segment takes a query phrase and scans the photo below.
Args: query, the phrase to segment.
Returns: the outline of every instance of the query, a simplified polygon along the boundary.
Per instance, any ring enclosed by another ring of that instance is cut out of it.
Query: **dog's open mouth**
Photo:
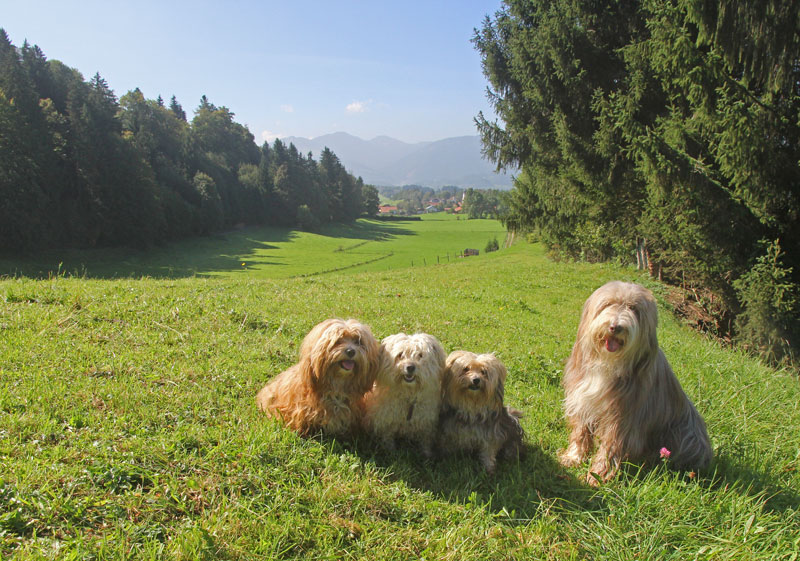
[[[413,373],[405,373],[403,376],[403,380],[408,383],[412,383],[415,381],[416,377]]]
[[[605,349],[609,352],[613,353],[618,351],[622,348],[623,342],[613,336],[605,337]]]
[[[352,360],[344,360],[340,362],[340,364],[341,368],[346,371],[350,371],[354,369],[356,363]]]

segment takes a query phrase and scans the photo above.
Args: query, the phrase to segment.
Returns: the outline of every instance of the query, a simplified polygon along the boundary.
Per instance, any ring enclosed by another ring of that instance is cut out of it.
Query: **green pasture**
[[[660,286],[635,271],[614,266],[549,261],[542,246],[522,244],[484,255],[449,262],[358,273],[355,268],[322,275],[298,276],[336,263],[291,264],[295,278],[268,278],[266,248],[290,240],[267,240],[232,251],[227,262],[246,261],[249,274],[225,273],[223,264],[170,278],[19,277],[0,280],[0,559],[426,559],[430,560],[569,559],[655,560],[796,559],[800,548],[800,387],[793,373],[773,369],[687,329],[671,316]],[[301,339],[315,323],[332,316],[360,318],[380,337],[401,331],[436,334],[447,350],[494,351],[509,369],[505,401],[525,412],[526,454],[520,461],[501,462],[494,477],[486,475],[472,458],[421,459],[410,447],[389,454],[369,440],[302,439],[257,412],[253,397],[265,382],[295,361]],[[612,278],[639,281],[652,288],[660,304],[659,340],[687,392],[706,419],[716,456],[709,470],[695,475],[631,466],[614,481],[595,490],[582,483],[586,468],[564,469],[555,460],[568,435],[561,408],[560,372],[572,346],[583,300],[598,286]],[[393,243],[413,245],[442,234],[433,218],[418,224],[380,224]],[[385,243],[372,238],[360,247],[327,254],[351,254]],[[329,249],[343,245],[342,235],[330,235]],[[474,244],[451,234],[457,248]],[[480,240],[498,232],[489,223]]]
[[[363,219],[348,225],[335,224],[327,225],[318,234],[276,227],[252,227],[209,236],[174,242],[146,251],[107,249],[49,251],[21,258],[0,258],[0,274],[46,277],[63,272],[79,276],[110,278],[128,277],[243,276],[259,278],[284,278],[315,275],[339,271],[372,271],[421,266],[452,261],[466,248],[478,249],[482,253],[489,240],[497,239],[502,245],[506,232],[497,220],[468,220],[463,216],[437,213],[423,216],[421,220],[386,221]]]

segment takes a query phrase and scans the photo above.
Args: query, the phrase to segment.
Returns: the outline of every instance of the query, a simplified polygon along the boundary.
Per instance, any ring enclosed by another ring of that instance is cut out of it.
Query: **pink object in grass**
[[[669,459],[670,455],[671,455],[671,451],[665,447],[660,448],[660,457],[663,459]]]

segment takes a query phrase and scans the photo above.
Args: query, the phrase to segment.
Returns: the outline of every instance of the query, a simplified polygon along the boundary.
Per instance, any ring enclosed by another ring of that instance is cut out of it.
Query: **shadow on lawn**
[[[431,493],[446,501],[463,504],[486,505],[490,512],[498,515],[498,520],[511,525],[524,524],[543,508],[549,508],[553,505],[560,510],[603,510],[603,500],[593,489],[564,469],[553,456],[528,443],[522,458],[513,460],[498,459],[497,472],[493,475],[486,474],[475,456],[460,455],[439,459],[423,460],[407,448],[400,448],[395,452],[387,452],[374,442],[361,440],[357,443],[335,444],[357,454],[363,459],[385,470],[389,478],[403,482],[412,488]]]
[[[156,278],[184,278],[222,272],[245,270],[256,265],[283,266],[279,261],[256,256],[257,251],[278,248],[271,244],[289,241],[298,234],[289,228],[265,227],[248,228],[172,242],[145,250],[118,248],[47,250],[32,257],[0,256],[0,275],[48,278],[62,274],[99,279],[151,277]],[[371,220],[361,220],[351,224],[333,224],[325,226],[318,234],[325,236],[365,242],[387,240],[399,236],[417,234],[403,226],[403,222],[384,223]]]
[[[366,439],[345,444],[335,443],[342,451],[348,450],[384,470],[388,478],[403,482],[412,488],[431,493],[451,503],[486,505],[490,512],[498,515],[498,521],[509,524],[525,523],[543,509],[555,508],[560,511],[575,512],[605,512],[609,510],[602,495],[583,481],[581,471],[578,479],[558,463],[556,457],[531,444],[526,444],[524,457],[511,461],[499,459],[496,473],[492,476],[485,473],[476,458],[466,455],[430,460],[421,459],[412,449],[400,447],[396,452],[387,452],[376,443]],[[764,502],[764,508],[778,513],[800,507],[800,495],[794,490],[775,483],[774,476],[761,472],[724,456],[716,459],[710,470],[700,474],[699,484],[709,489],[724,487],[732,491]],[[657,466],[646,464],[626,464],[615,485],[636,485],[638,480],[646,478]],[[685,473],[687,479],[695,476]]]
[[[796,511],[800,506],[800,494],[795,490],[777,483],[774,475],[756,469],[723,454],[715,459],[712,467],[715,471],[714,475],[708,478],[708,486],[714,488],[725,487],[744,496],[753,497],[758,497],[763,500],[765,509],[778,513],[791,509]]]

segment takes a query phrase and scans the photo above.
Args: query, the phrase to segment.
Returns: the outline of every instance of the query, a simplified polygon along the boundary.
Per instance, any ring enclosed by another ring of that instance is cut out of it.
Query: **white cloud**
[[[294,109],[292,105],[288,104],[285,104],[280,106],[281,111],[288,113],[293,113]]]
[[[271,131],[265,130],[261,133],[262,140],[268,142],[272,142],[276,139],[285,137],[287,135],[280,133],[275,133]]]
[[[355,101],[347,105],[346,110],[349,113],[362,113],[367,111],[368,107],[367,107],[371,100],[369,101]]]

